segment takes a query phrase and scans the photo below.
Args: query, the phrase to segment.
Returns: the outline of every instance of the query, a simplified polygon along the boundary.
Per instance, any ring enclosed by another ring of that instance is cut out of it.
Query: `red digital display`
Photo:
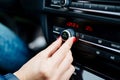
[[[93,28],[90,26],[86,26],[85,29],[86,31],[93,32]]]
[[[66,25],[68,27],[79,28],[79,24],[78,24],[74,22],[67,22]]]

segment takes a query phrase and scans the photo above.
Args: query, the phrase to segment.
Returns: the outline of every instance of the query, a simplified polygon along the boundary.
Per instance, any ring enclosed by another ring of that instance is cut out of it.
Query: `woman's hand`
[[[13,74],[15,74],[20,80],[69,80],[75,69],[71,63],[72,63],[73,59],[72,54],[70,49],[75,39],[74,37],[70,38],[63,44],[62,45],[62,41],[61,37],[60,37],[47,48],[39,53],[30,60],[25,64],[24,64],[22,68],[21,68]]]

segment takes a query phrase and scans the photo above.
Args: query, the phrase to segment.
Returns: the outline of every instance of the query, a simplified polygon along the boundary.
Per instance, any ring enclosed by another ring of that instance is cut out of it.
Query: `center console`
[[[43,3],[43,8],[42,10],[44,13],[42,17],[42,22],[43,30],[45,34],[47,41],[49,44],[53,42],[58,37],[61,35],[64,41],[69,38],[69,37],[74,36],[77,38],[77,42],[73,45],[72,50],[71,48],[73,54],[74,60],[73,64],[76,68],[76,70],[71,79],[72,80],[82,80],[80,79],[81,73],[82,73],[80,69],[88,71],[102,78],[109,80],[119,80],[120,78],[120,31],[119,26],[120,28],[120,1],[118,0],[44,0]]]

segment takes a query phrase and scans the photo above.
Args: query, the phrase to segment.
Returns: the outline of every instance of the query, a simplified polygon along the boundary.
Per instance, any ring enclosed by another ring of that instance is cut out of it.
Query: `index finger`
[[[72,46],[74,41],[76,38],[74,37],[69,38],[59,49],[58,49],[52,57],[52,58],[55,62],[56,64],[60,64],[65,57],[67,53],[68,53]]]

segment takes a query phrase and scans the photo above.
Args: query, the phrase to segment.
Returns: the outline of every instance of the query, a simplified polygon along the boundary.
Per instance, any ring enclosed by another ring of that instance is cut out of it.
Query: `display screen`
[[[70,18],[66,18],[68,19],[61,17],[57,17],[55,20],[55,25],[61,27],[67,28],[71,28],[75,30],[77,32],[85,34],[92,36],[99,37],[97,38],[102,38],[107,40],[115,42],[120,43],[120,32],[119,25],[115,24],[100,22],[87,20],[76,18],[72,19]]]

